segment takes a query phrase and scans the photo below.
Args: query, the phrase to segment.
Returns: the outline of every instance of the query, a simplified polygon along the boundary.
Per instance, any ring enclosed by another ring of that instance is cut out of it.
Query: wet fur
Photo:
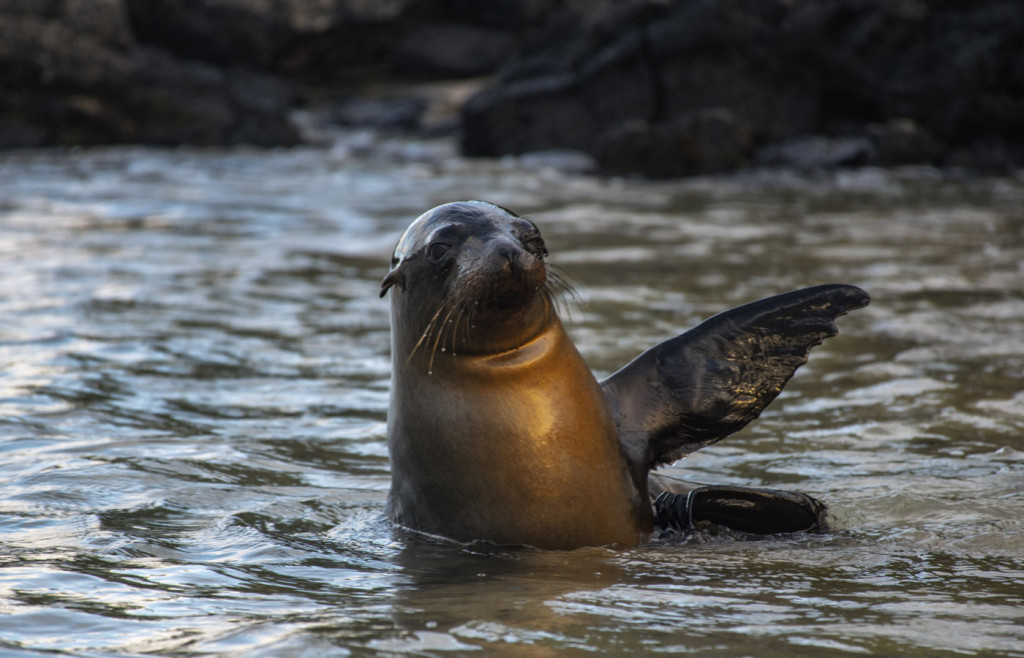
[[[439,352],[457,356],[460,336],[464,343],[472,340],[475,315],[479,312],[481,300],[500,299],[505,290],[497,288],[494,278],[483,280],[479,277],[455,277],[446,297],[433,314],[416,343],[404,360],[408,366],[417,352],[425,346],[429,349],[428,369],[432,371],[435,358]],[[571,317],[573,308],[583,309],[583,299],[563,274],[545,263],[545,282],[539,291],[548,305],[554,307],[559,315],[564,314]]]
[[[430,210],[411,224],[396,247],[391,270],[382,282],[382,296],[392,287],[392,387],[387,426],[393,481],[387,504],[388,515],[399,525],[455,539],[557,548],[617,544],[630,547],[650,536],[655,521],[648,488],[650,470],[730,435],[757,417],[807,357],[810,349],[836,333],[835,318],[869,303],[868,295],[854,286],[831,284],[786,293],[731,309],[645,352],[603,382],[598,382],[568,337],[557,312],[581,305],[579,296],[563,275],[546,267],[543,240],[534,224],[489,203],[460,201]],[[693,508],[687,501],[687,517],[740,521],[761,531],[791,531],[793,518],[818,520],[820,504],[808,497],[776,491],[704,487]]]

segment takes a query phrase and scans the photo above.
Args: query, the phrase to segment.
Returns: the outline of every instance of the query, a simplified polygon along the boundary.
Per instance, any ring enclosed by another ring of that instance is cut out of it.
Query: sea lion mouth
[[[534,288],[531,290],[506,290],[495,295],[487,301],[487,305],[497,310],[514,310],[522,307],[530,302],[536,295],[539,288]]]
[[[573,307],[582,308],[582,298],[563,275],[546,266],[542,268],[543,277],[539,283],[521,278],[514,282],[508,277],[491,277],[486,281],[477,279],[475,285],[454,285],[428,321],[416,343],[406,358],[406,364],[410,363],[417,352],[424,351],[428,354],[428,370],[432,371],[437,355],[444,354],[452,356],[494,354],[506,352],[528,342],[553,320],[557,320],[559,310],[570,314]]]
[[[524,268],[513,265],[509,271],[502,271],[497,274],[486,277],[484,284],[476,292],[477,306],[482,309],[492,309],[496,311],[510,311],[522,308],[530,304],[544,289],[546,281],[546,270],[542,262],[539,266],[535,265]]]

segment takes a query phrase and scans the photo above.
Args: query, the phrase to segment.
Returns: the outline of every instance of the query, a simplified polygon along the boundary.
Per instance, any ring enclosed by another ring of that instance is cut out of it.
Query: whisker
[[[442,303],[442,304],[432,317],[425,328],[423,333],[408,355],[405,362],[408,365],[419,348],[429,337],[432,333],[435,327],[435,324],[438,318],[448,305],[447,303]]]
[[[459,325],[465,320],[465,308],[466,304],[460,300],[457,304],[453,305],[453,310],[457,310],[455,317],[451,318],[451,313],[446,319],[446,326],[449,336],[448,338],[452,356],[457,356],[457,342],[460,330]]]
[[[499,282],[492,280],[476,280],[471,284],[459,285],[452,290],[430,318],[419,338],[405,359],[406,365],[410,364],[416,353],[425,346],[430,352],[427,367],[431,374],[438,351],[450,349],[455,356],[460,335],[465,340],[472,338],[479,305],[477,300],[497,296],[501,291]],[[549,265],[546,278],[540,292],[545,296],[555,311],[573,321],[575,312],[585,313],[585,302],[565,274]]]
[[[457,356],[457,337],[458,325],[462,316],[462,312],[460,308],[459,312],[451,322],[450,326],[451,330],[450,329],[451,352],[452,356]]]
[[[452,315],[458,307],[458,304],[454,303],[449,304],[449,309],[441,325],[437,330],[433,346],[432,347],[430,357],[428,364],[428,372],[432,372],[433,368],[434,359],[436,355],[438,347],[442,340],[448,323]]]
[[[545,293],[555,306],[557,311],[566,315],[570,321],[574,319],[573,314],[574,309],[585,315],[586,311],[585,301],[568,279],[567,275],[555,267],[549,264],[545,286]]]
[[[463,303],[460,306],[455,328],[453,332],[460,332],[465,336],[464,341],[470,339],[472,335],[472,325],[470,305]],[[453,334],[453,343],[454,341],[454,333]]]

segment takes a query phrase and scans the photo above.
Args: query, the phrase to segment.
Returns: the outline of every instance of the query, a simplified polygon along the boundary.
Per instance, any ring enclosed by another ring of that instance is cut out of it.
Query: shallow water
[[[444,142],[403,142],[353,134],[331,147],[264,152],[119,149],[6,153],[0,157],[0,645],[3,655],[451,655],[483,649],[487,655],[694,653],[707,656],[838,655],[1024,655],[1024,178],[961,179],[925,171],[857,171],[813,177],[761,174],[661,183],[601,179],[573,172],[571,160],[537,157],[481,162],[454,158]],[[596,373],[606,376],[641,350],[726,307],[806,285],[835,281],[858,284],[872,293],[873,305],[840,319],[841,334],[819,348],[762,418],[740,433],[668,469],[689,480],[804,490],[829,502],[835,527],[829,534],[745,540],[717,532],[625,550],[481,550],[428,542],[393,531],[381,514],[389,480],[385,437],[389,368],[387,302],[376,297],[392,246],[410,219],[437,203],[476,196],[530,215],[542,227],[556,264],[573,280],[588,304],[574,314],[569,330]]]

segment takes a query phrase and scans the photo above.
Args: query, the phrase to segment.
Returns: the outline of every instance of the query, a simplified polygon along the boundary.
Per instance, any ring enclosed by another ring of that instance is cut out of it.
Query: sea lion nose
[[[518,255],[518,251],[511,245],[507,244],[500,244],[495,251],[497,256],[505,261],[512,264],[516,259]]]

